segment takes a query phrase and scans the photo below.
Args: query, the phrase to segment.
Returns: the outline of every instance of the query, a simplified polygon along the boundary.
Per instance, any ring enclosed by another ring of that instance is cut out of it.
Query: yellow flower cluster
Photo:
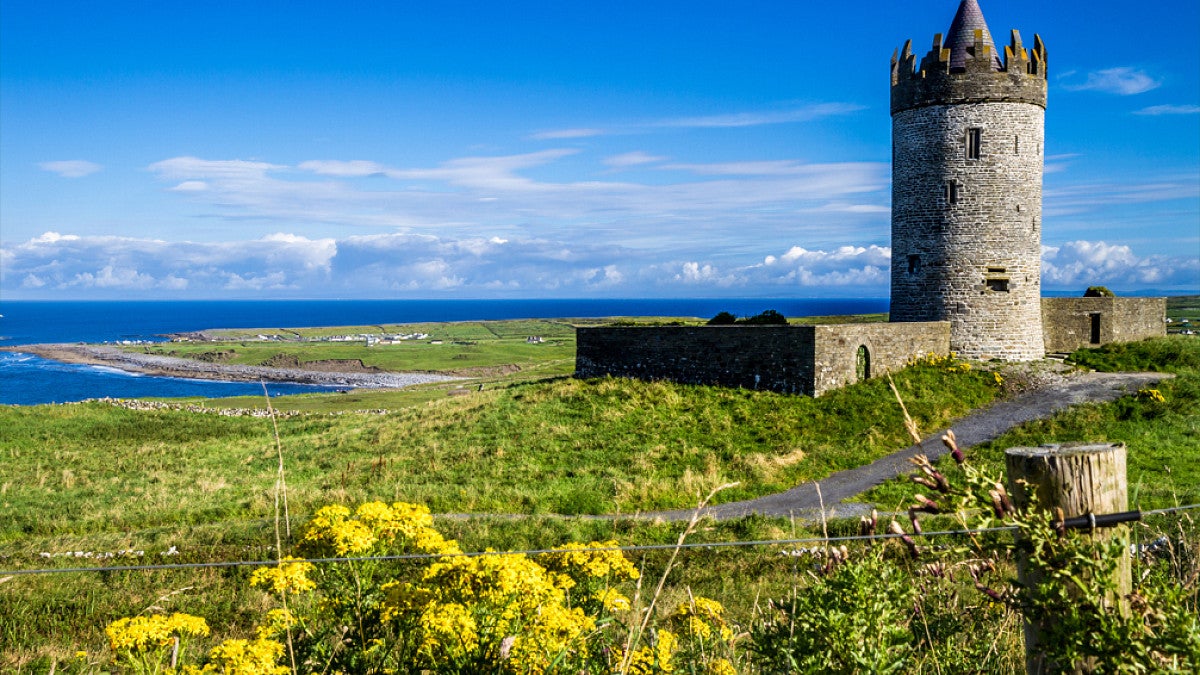
[[[472,655],[504,652],[507,656],[497,667],[503,672],[542,673],[562,654],[571,650],[584,651],[586,634],[595,629],[595,620],[580,609],[567,607],[566,590],[574,584],[568,577],[548,570],[523,554],[451,558],[429,566],[418,583],[396,582],[385,586],[384,620],[397,620],[416,627],[422,656],[430,663],[472,661]]]
[[[274,609],[267,612],[264,623],[256,629],[256,635],[261,639],[267,639],[284,633],[290,628],[298,623],[296,618],[288,609]]]
[[[252,573],[250,580],[252,586],[266,586],[280,595],[293,594],[315,589],[315,584],[309,577],[314,565],[292,557],[284,557],[276,566],[259,568]]]
[[[941,368],[948,372],[954,373],[959,372],[968,372],[972,369],[972,365],[968,362],[958,360],[956,352],[951,352],[944,356],[941,356],[933,352],[929,352],[924,357],[911,357],[907,363],[908,367],[922,365]]]
[[[606,588],[594,593],[593,596],[599,605],[603,607],[606,612],[622,612],[631,610],[631,604],[628,598],[613,588]]]
[[[276,664],[284,652],[283,644],[273,640],[259,638],[254,640],[230,639],[215,647],[209,653],[211,662],[203,667],[185,666],[182,675],[285,675],[291,672],[288,667]]]
[[[707,667],[707,671],[708,675],[737,675],[736,669],[728,659],[722,658],[718,658],[709,663]]]
[[[399,544],[403,550],[425,553],[460,553],[456,542],[444,539],[434,528],[431,514],[426,506],[399,502],[389,505],[377,501],[362,504],[352,513],[346,506],[330,505],[318,510],[308,525],[301,544],[303,550],[314,555],[324,556],[333,555],[342,556],[365,553],[378,544]]]
[[[633,652],[629,660],[629,666],[626,672],[632,675],[653,675],[657,673],[669,673],[674,672],[673,658],[679,647],[678,638],[674,633],[666,630],[658,630],[654,644],[645,646]]]
[[[588,577],[597,579],[612,580],[626,579],[635,580],[640,576],[638,571],[630,561],[617,549],[618,545],[615,540],[600,542],[595,541],[585,544],[572,543],[553,549],[553,552],[539,556],[539,562],[548,569],[566,574],[576,580]]]
[[[688,635],[706,640],[713,637],[714,633],[726,642],[730,642],[734,636],[732,629],[727,625],[723,617],[724,607],[717,601],[698,596],[688,601],[680,603],[671,616],[672,623],[681,624]]]
[[[174,637],[193,636],[205,636],[209,634],[209,627],[203,618],[181,613],[175,613],[170,615],[156,615],[127,617],[119,619],[109,624],[106,629],[111,649],[115,652],[126,651],[142,652],[163,647],[173,643]]]
[[[1137,395],[1138,399],[1160,403],[1165,403],[1166,399],[1160,391],[1156,389],[1143,388],[1138,390]]]

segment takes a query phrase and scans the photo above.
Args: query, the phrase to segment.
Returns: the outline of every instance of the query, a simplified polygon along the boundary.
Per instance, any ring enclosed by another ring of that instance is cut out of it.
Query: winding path
[[[702,509],[701,514],[720,520],[737,518],[755,514],[813,519],[820,517],[823,504],[826,517],[855,517],[870,511],[872,505],[844,501],[894,477],[910,472],[913,468],[908,459],[923,452],[933,460],[948,452],[940,440],[946,429],[942,429],[926,437],[923,441],[858,468],[838,472],[816,483],[806,483],[784,492],[749,500],[716,505]],[[974,412],[959,420],[952,426],[960,448],[964,449],[995,439],[1018,424],[1045,418],[1072,405],[1088,402],[1107,402],[1171,376],[1163,373],[1110,373],[1088,372],[1076,374],[1057,384],[1053,384]],[[693,516],[695,509],[640,513],[640,519],[687,520]]]

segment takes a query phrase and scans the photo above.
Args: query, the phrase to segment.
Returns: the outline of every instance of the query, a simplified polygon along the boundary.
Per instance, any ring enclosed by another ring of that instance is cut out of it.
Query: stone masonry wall
[[[934,354],[945,357],[950,350],[950,322],[941,321],[920,323],[880,323],[821,325],[815,326],[816,338],[814,388],[815,396],[857,381],[857,355],[859,346],[866,346],[869,357],[869,377],[874,377],[903,368],[911,358]]]
[[[576,377],[601,377],[607,375],[653,380],[663,379],[685,383],[769,390],[786,393],[813,395],[814,333],[813,327],[755,326],[704,326],[700,327],[598,327],[577,329]]]
[[[894,324],[855,324],[804,326],[606,327],[577,329],[576,377],[622,376],[650,380],[663,379],[677,382],[770,390],[785,393],[815,395],[857,381],[857,353],[860,345],[868,349],[871,376],[903,367],[910,358],[932,352],[944,356],[949,350],[949,322]]]
[[[1036,105],[1020,103],[979,103],[926,107],[900,112],[893,117],[893,181],[891,321],[952,321],[951,349],[967,357],[1031,361],[1043,357],[1040,296],[1040,246],[1043,132],[1044,109]],[[979,159],[968,158],[965,142],[970,129],[980,129],[982,143]]]
[[[1133,341],[1166,335],[1165,316],[1166,298],[1097,297],[1093,298],[1077,297],[1073,298],[1043,298],[1042,303],[1044,338],[1047,352],[1070,352],[1080,348],[1124,341]],[[1099,315],[1099,340],[1092,342],[1092,315]]]

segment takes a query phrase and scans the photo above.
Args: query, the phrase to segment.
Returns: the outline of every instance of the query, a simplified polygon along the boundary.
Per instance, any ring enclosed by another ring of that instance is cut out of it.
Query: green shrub
[[[916,592],[908,574],[883,556],[882,548],[859,559],[832,566],[829,572],[816,578],[809,588],[798,589],[789,597],[771,602],[765,616],[751,628],[751,641],[748,647],[757,665],[765,673],[901,673],[909,661],[914,639],[910,626]]]

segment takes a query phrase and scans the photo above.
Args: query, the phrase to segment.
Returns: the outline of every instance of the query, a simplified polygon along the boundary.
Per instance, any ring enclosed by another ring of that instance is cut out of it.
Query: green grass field
[[[317,506],[377,499],[422,502],[438,513],[518,513],[523,517],[439,517],[439,527],[469,550],[534,548],[613,537],[630,544],[674,543],[682,524],[550,515],[616,513],[689,506],[716,484],[738,481],[718,502],[768,494],[871,461],[908,443],[898,409],[885,381],[871,380],[815,399],[758,392],[612,379],[582,381],[556,376],[554,360],[536,361],[529,368],[490,377],[484,390],[450,397],[449,384],[396,392],[359,392],[271,399],[276,408],[319,411],[278,419],[288,486],[288,502],[296,529]],[[0,407],[0,569],[88,566],[98,561],[72,554],[139,550],[143,554],[101,561],[108,565],[272,559],[276,448],[270,419],[165,410],[144,413],[92,402],[65,406]],[[75,650],[87,651],[89,663],[105,659],[103,628],[108,621],[155,607],[205,616],[217,630],[212,640],[246,634],[264,608],[264,595],[247,592],[249,569],[227,568],[0,578],[0,670],[17,672],[67,672]],[[1044,422],[1026,425],[972,455],[995,469],[1004,447],[1052,441],[1119,439],[1130,447],[1131,500],[1143,508],[1200,500],[1200,339],[1173,338],[1077,354],[1075,360],[1095,368],[1168,370],[1177,376],[1159,387],[1166,403],[1132,396],[1104,405],[1080,406]],[[811,583],[812,559],[782,556],[779,546],[748,549],[698,549],[684,552],[663,593],[666,606],[694,594],[721,599],[737,622],[748,623],[760,603]],[[990,376],[978,368],[966,373],[925,365],[896,374],[896,383],[921,429],[937,429],[999,394]],[[1020,662],[1019,616],[980,610],[969,594],[933,600],[945,626],[930,628],[948,651],[919,661],[919,672],[942,672],[938,659],[975,649],[964,637],[983,631],[998,637],[991,652],[970,657],[1008,672]],[[808,536],[822,529],[781,519],[752,518],[702,525],[692,541],[723,541]],[[872,493],[883,508],[904,507],[914,490],[899,480]],[[635,555],[650,580],[665,567],[669,550]],[[208,406],[260,407],[262,399],[204,402]],[[829,522],[832,534],[855,532],[857,523]],[[387,414],[325,413],[370,408],[390,409]]]

